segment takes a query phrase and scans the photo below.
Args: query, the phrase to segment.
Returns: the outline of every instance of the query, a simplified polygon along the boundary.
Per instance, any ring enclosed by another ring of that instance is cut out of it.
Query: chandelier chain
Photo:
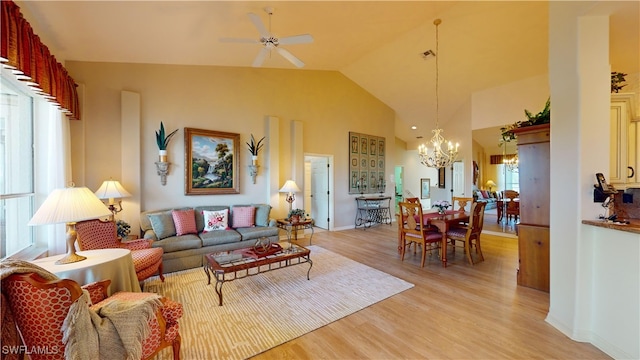
[[[435,53],[436,63],[435,88],[436,102],[436,126],[432,133],[434,134],[430,142],[432,149],[426,144],[421,144],[418,149],[418,153],[421,163],[427,167],[438,168],[450,167],[456,159],[458,152],[458,144],[454,146],[449,140],[449,142],[442,136],[443,130],[439,128],[439,31],[438,26],[442,22],[439,18],[434,21],[436,28],[436,49]]]

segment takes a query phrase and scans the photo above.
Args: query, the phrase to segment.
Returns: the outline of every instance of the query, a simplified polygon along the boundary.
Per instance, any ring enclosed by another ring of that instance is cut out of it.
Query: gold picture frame
[[[185,195],[201,195],[234,194],[239,193],[239,150],[240,134],[191,128],[184,128],[185,142]]]

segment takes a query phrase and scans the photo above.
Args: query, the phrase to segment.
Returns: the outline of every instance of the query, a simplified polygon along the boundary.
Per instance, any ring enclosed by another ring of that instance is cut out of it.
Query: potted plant
[[[529,111],[525,109],[524,111],[527,118],[527,121],[518,121],[513,124],[507,125],[501,128],[502,135],[502,139],[499,145],[501,146],[504,142],[509,142],[516,139],[516,135],[511,131],[518,128],[551,123],[550,122],[550,98],[548,98],[544,107],[543,110],[536,114],[534,114]]]
[[[611,72],[611,93],[617,93],[627,84],[621,84],[626,81],[624,77],[628,74],[617,72]]]
[[[157,145],[159,150],[160,162],[167,162],[167,152],[166,150],[169,142],[173,136],[177,133],[178,129],[175,130],[166,136],[163,122],[161,122],[160,130],[155,132],[156,136]]]
[[[298,222],[306,217],[306,212],[302,209],[293,209],[289,211],[288,216],[289,221],[293,223],[297,223]]]
[[[126,239],[126,238],[130,233],[130,225],[126,222],[123,220],[118,220],[116,221],[117,229],[117,236],[121,239]]]
[[[257,160],[259,151],[263,146],[262,142],[266,139],[263,136],[257,143],[252,133],[251,135],[251,141],[250,143],[246,143],[248,147],[248,149],[252,156],[252,161],[253,165],[256,165]]]

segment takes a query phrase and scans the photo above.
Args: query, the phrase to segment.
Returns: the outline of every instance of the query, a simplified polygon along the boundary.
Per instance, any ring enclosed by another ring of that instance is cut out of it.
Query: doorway
[[[465,193],[464,170],[464,162],[459,160],[454,162],[451,167],[452,173],[452,186],[451,191],[452,197],[465,197]]]
[[[327,155],[314,154],[312,155],[305,155],[305,172],[304,203],[305,210],[314,221],[314,226],[326,230],[331,230],[333,226],[331,220],[333,216],[333,190],[333,156]]]

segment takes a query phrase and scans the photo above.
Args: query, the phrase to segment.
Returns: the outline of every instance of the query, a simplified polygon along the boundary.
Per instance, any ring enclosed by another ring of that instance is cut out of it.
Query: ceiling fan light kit
[[[261,67],[268,55],[274,50],[284,58],[299,68],[305,66],[304,62],[279,45],[286,45],[312,43],[314,38],[309,34],[304,34],[278,38],[271,33],[271,19],[274,9],[271,7],[265,7],[264,10],[269,16],[269,31],[266,27],[259,16],[254,13],[248,13],[249,18],[260,34],[260,39],[224,38],[219,39],[222,42],[247,43],[253,43],[260,44],[262,47],[252,64],[253,67]]]

